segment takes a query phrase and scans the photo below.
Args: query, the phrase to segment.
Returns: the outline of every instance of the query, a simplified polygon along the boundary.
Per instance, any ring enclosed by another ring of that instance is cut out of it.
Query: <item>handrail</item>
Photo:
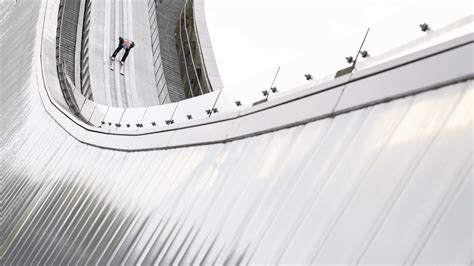
[[[191,63],[193,67],[194,72],[199,88],[202,96],[204,93],[196,68],[196,65],[194,61],[194,52],[191,46],[191,42],[188,31],[187,22],[187,12],[189,1],[190,0],[186,0],[185,6],[183,7],[184,9],[184,25],[185,25],[184,29],[187,41],[189,53],[190,53],[190,57]],[[193,26],[194,24],[194,14],[190,14],[193,16]],[[200,45],[198,44],[197,44],[198,46]]]
[[[57,31],[56,40],[56,58],[57,70],[59,82],[63,96],[68,106],[72,113],[83,121],[87,123],[86,119],[82,117],[80,113],[82,111],[78,105],[74,96],[75,85],[73,83],[70,79],[67,72],[61,51],[62,51],[63,39],[63,35],[62,35],[64,19],[65,5],[65,0],[60,0],[59,6],[58,17]]]
[[[87,99],[92,100],[93,96],[91,89],[90,77],[89,58],[89,34],[90,30],[91,0],[82,0],[86,2],[84,2],[84,15],[83,20],[81,42],[80,61],[79,65],[80,69],[80,78],[81,76],[80,84],[81,92]]]
[[[182,58],[184,65],[187,78],[187,82],[189,85],[189,90],[191,94],[191,97],[194,97],[194,92],[193,94],[192,87],[190,81],[191,81],[189,75],[188,67],[186,63],[186,55],[184,49],[184,45],[182,35],[182,24],[183,18],[182,18],[184,10],[184,7],[181,11],[180,15],[179,24],[179,37],[181,45],[182,57],[184,58]]]
[[[196,35],[198,45],[197,48],[199,53],[201,57],[201,64],[203,65],[203,69],[205,72],[205,77],[209,86],[210,91],[214,91],[214,88],[212,83],[209,77],[209,74],[207,69],[206,62],[204,55],[202,51],[201,41],[200,39],[199,28],[198,28],[195,15],[193,15],[193,17],[194,27],[196,32],[195,37]],[[193,7],[193,10],[195,10],[195,7]]]
[[[186,77],[182,75],[183,81],[189,85],[189,90],[192,97],[206,94],[214,91],[206,67],[198,32],[198,30],[194,13],[194,0],[186,0],[185,4],[181,10],[176,33],[179,39],[177,41],[180,47],[180,53],[182,56],[180,64],[183,72],[186,72]],[[195,78],[199,89],[198,95],[194,95],[193,88],[191,82]],[[200,64],[202,71],[201,75],[198,75],[197,66],[195,62],[196,58],[200,58]],[[192,46],[192,38],[196,38],[195,47]],[[188,9],[192,10],[189,18],[193,21],[189,21],[188,16]],[[189,22],[192,28],[190,33],[188,27]],[[188,69],[192,67],[192,71]],[[202,82],[206,82],[203,86]]]

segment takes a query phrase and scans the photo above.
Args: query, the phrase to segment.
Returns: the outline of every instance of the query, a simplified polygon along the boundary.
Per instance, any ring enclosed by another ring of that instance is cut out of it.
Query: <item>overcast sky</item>
[[[250,80],[259,76],[271,83],[272,78],[278,67],[283,66],[282,72],[287,68],[299,68],[301,80],[304,80],[303,74],[311,72],[316,77],[324,76],[346,66],[345,57],[356,53],[367,28],[372,27],[367,41],[373,56],[422,35],[418,25],[425,22],[435,29],[473,13],[473,4],[468,1],[453,2],[413,1],[364,1],[363,3],[342,1],[300,0],[205,0],[207,21],[219,69],[226,88],[233,88],[248,85]]]

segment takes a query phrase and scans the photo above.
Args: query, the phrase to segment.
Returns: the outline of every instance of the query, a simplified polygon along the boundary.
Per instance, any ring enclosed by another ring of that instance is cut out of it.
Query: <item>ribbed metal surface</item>
[[[1,152],[0,156],[1,196],[0,265],[46,264],[185,264],[290,263],[294,264],[335,263],[412,264],[416,263],[469,264],[472,260],[472,118],[473,81],[458,84],[298,127],[224,144],[160,151],[128,153],[100,149],[81,144],[68,135],[44,110],[37,92],[34,63],[35,31],[40,2],[20,2],[19,6],[0,28],[10,42],[1,44],[1,59],[5,58],[0,93],[2,108],[0,119]]]
[[[0,21],[1,21],[6,18],[7,14],[8,15],[10,8],[17,2],[14,0],[2,0],[4,1],[0,2]]]

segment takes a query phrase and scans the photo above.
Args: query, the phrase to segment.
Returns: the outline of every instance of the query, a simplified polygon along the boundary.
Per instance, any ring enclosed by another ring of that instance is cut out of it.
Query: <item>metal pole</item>
[[[275,76],[273,80],[272,84],[269,91],[267,91],[266,99],[267,101],[271,92],[271,87],[272,89],[274,85],[276,80],[281,68],[281,66],[279,66]]]
[[[357,53],[355,59],[353,63],[353,64],[354,69],[356,64],[361,51],[364,45],[370,30],[370,26],[367,30],[363,40]]]

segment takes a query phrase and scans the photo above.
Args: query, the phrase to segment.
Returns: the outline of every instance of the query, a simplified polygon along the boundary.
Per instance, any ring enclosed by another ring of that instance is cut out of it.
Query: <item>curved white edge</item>
[[[63,129],[80,142],[102,148],[124,151],[140,151],[183,147],[228,142],[299,125],[406,96],[474,78],[474,69],[472,60],[474,48],[474,34],[471,33],[424,50],[360,71],[279,97],[255,106],[236,107],[232,96],[224,90],[173,104],[130,110],[111,108],[86,101],[82,106],[83,116],[88,118],[91,124],[101,124],[101,128],[87,125],[69,112],[63,101],[55,68],[50,67],[55,58],[48,49],[53,47],[51,42],[55,41],[51,28],[56,26],[57,3],[53,1],[45,1],[43,5],[44,16],[40,22],[38,41],[41,45],[37,56],[37,78],[40,94],[46,110]],[[217,107],[217,112],[208,117],[205,111]],[[169,115],[169,120],[175,120],[175,124],[167,125],[163,122]],[[194,117],[191,121],[185,117],[188,113]],[[117,128],[114,123],[121,123],[123,127]],[[139,123],[143,123],[143,128],[136,128]],[[132,124],[129,129],[124,126],[128,123]],[[141,119],[136,123],[131,122],[136,119]]]

